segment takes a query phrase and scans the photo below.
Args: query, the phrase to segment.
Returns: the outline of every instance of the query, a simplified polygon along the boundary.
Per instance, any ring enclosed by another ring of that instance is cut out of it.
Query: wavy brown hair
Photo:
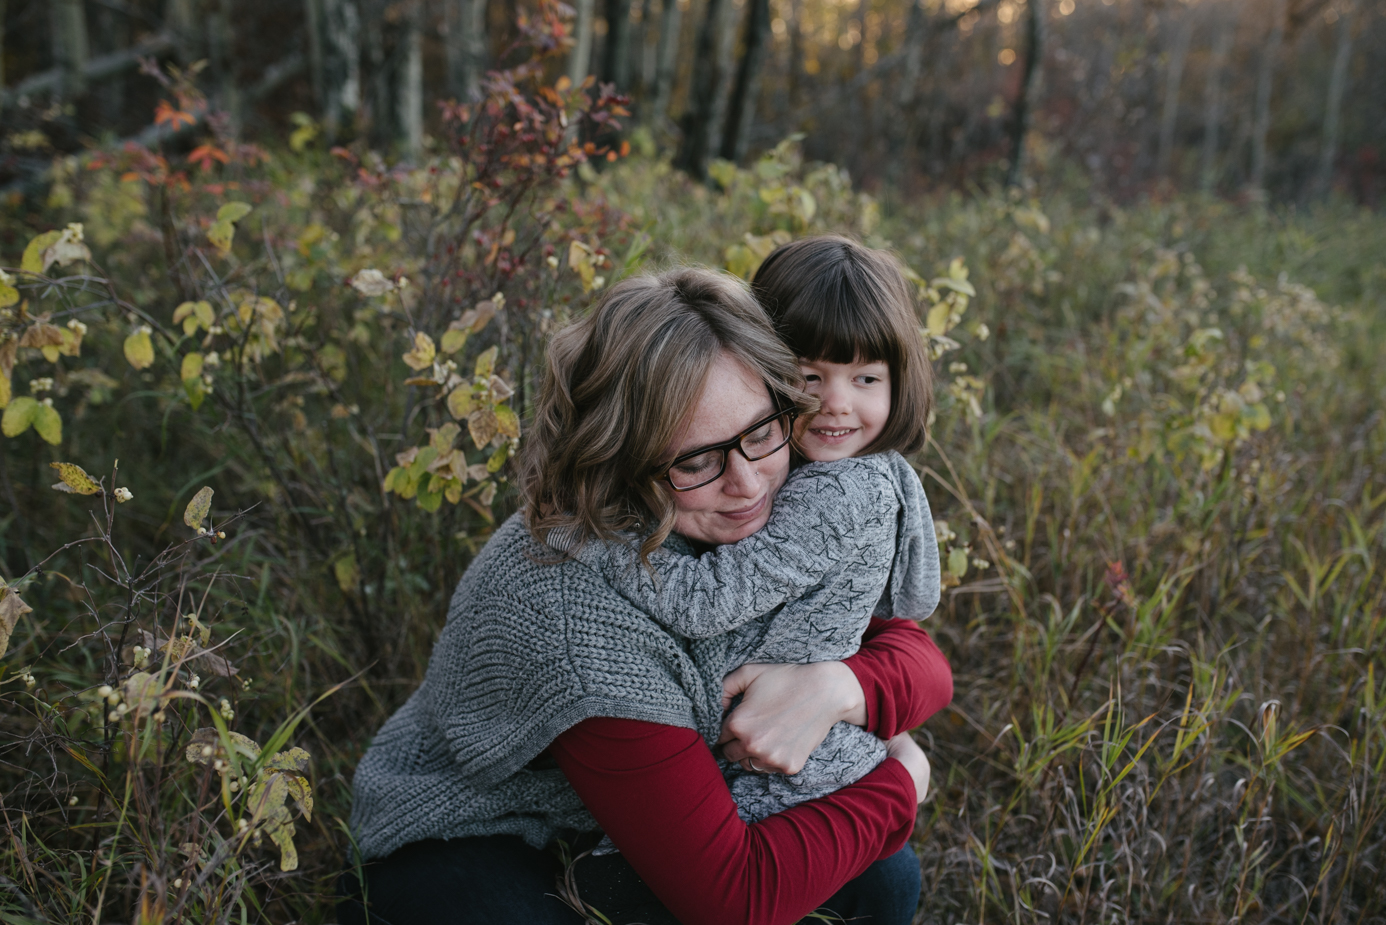
[[[894,450],[908,455],[922,448],[926,439],[926,424],[932,402],[932,368],[925,349],[911,288],[899,259],[888,251],[872,249],[842,235],[820,235],[800,239],[776,248],[757,269],[751,289],[773,321],[776,331],[798,358],[836,363],[885,362],[890,368],[891,414],[881,433],[864,452],[876,453]]]
[[[684,268],[630,278],[613,285],[587,314],[554,336],[547,351],[547,366],[518,465],[527,525],[537,541],[546,543],[552,531],[561,531],[561,548],[574,549],[590,539],[615,540],[620,533],[640,533],[642,559],[659,546],[672,530],[676,511],[668,492],[655,479],[660,463],[668,461],[668,448],[692,413],[718,354],[728,354],[760,377],[777,406],[807,414],[816,411],[817,400],[802,390],[803,379],[795,358],[776,335],[768,317],[741,281],[718,271],[701,268]]]

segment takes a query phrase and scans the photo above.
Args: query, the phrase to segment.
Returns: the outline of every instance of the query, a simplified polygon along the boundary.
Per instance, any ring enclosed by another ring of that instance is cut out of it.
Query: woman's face
[[[735,450],[729,452],[724,475],[707,485],[683,493],[670,491],[677,511],[674,531],[693,541],[714,545],[731,544],[758,531],[767,522],[775,495],[788,476],[790,454],[788,446],[754,463]],[[723,353],[714,363],[690,421],[667,449],[665,457],[671,459],[705,446],[725,442],[776,411],[767,388],[749,368]]]

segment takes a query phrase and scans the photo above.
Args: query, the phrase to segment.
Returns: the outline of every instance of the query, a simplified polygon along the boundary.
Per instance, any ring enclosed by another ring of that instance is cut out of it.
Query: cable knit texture
[[[596,716],[639,720],[694,729],[711,745],[720,728],[721,665],[725,661],[726,638],[692,641],[676,637],[615,592],[595,571],[576,561],[552,563],[555,551],[532,541],[519,514],[504,522],[472,563],[454,592],[446,624],[434,647],[423,684],[378,732],[356,771],[351,825],[362,860],[382,857],[413,841],[497,834],[517,834],[536,847],[546,845],[560,829],[592,830],[598,827],[560,771],[533,761],[559,733],[583,720]]]
[[[806,464],[794,471],[776,497],[768,524],[752,536],[697,556],[661,548],[651,558],[652,569],[642,568],[634,545],[589,543],[574,553],[646,613],[681,636],[701,639],[726,638],[726,661],[719,670],[725,674],[746,663],[800,663],[840,660],[856,653],[872,615],[926,618],[938,604],[940,585],[939,560],[929,508],[917,475],[899,453],[890,453]],[[885,745],[869,731],[838,722],[796,775],[753,774],[726,760],[720,763],[743,820],[754,822],[799,803],[825,795],[858,780],[885,759]]]

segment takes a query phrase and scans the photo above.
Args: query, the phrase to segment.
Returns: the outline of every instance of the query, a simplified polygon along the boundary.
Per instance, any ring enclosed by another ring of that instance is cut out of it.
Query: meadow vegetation
[[[454,584],[497,521],[516,507],[506,461],[521,443],[546,336],[622,275],[687,260],[749,274],[774,244],[808,232],[843,231],[897,251],[917,276],[922,330],[937,364],[938,402],[929,447],[916,458],[937,522],[949,588],[926,626],[955,665],[956,701],[917,733],[933,760],[935,788],[915,834],[926,881],[921,921],[1380,921],[1386,914],[1386,657],[1386,385],[1378,346],[1386,341],[1386,220],[1338,203],[1298,213],[1198,196],[1118,206],[1055,168],[1024,190],[975,189],[901,201],[865,196],[837,166],[805,163],[792,137],[746,169],[715,163],[712,186],[690,183],[641,132],[620,141],[623,100],[543,77],[553,23],[524,23],[534,58],[493,78],[485,103],[445,111],[446,132],[414,163],[322,145],[311,118],[269,150],[236,141],[215,120],[191,158],[136,146],[55,162],[46,201],[6,211],[0,231],[0,494],[0,825],[0,917],[5,921],[332,921],[331,884],[346,855],[351,772],[374,731],[419,683]],[[160,122],[208,115],[191,78],[164,72]]]

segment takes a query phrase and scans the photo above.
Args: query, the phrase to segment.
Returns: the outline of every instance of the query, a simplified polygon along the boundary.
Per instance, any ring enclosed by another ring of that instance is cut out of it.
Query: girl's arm
[[[914,621],[872,619],[858,652],[843,661],[799,665],[747,664],[728,675],[723,684],[723,705],[739,694],[745,694],[741,705],[725,720],[719,744],[730,762],[750,758],[759,767],[787,774],[796,773],[837,720],[861,726],[884,740],[917,726],[950,703],[953,688],[950,665],[927,634]]]
[[[587,543],[573,555],[598,571],[611,586],[661,624],[689,639],[719,636],[773,610],[819,584],[831,570],[852,567],[862,551],[893,547],[898,502],[890,481],[877,468],[860,460],[846,459],[828,463],[810,463],[793,472],[773,502],[773,511],[765,527],[752,536],[694,558],[659,549],[650,558],[654,576],[640,564],[636,549],[624,544]]]
[[[741,821],[717,765],[705,743],[691,730],[631,720],[601,718],[584,720],[559,736],[549,750],[591,813],[662,902],[686,925],[785,925],[798,921],[875,861],[898,851],[913,829],[916,810],[915,780],[901,762],[891,758],[856,783],[827,797],[802,804],[749,826]]]

